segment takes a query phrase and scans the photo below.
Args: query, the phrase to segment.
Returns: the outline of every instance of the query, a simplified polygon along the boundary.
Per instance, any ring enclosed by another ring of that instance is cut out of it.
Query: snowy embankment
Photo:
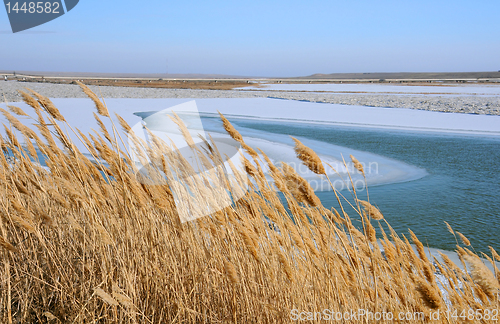
[[[432,111],[494,115],[500,115],[500,85],[424,86],[388,85],[378,84],[270,84],[262,88],[246,88],[231,90],[203,90],[181,89],[138,88],[107,86],[89,86],[94,92],[105,98],[197,98],[201,99],[214,98],[278,98],[291,100],[371,107],[383,107],[402,108]],[[8,101],[22,101],[18,90],[32,89],[46,96],[53,98],[87,98],[78,85],[7,81],[9,82],[0,82],[0,95],[5,97]]]
[[[250,99],[221,98],[217,99],[195,99],[200,115],[207,117],[217,117],[217,110],[229,118],[250,119],[283,122],[338,125],[354,127],[367,127],[432,132],[438,132],[493,136],[500,136],[500,116],[494,116],[442,113],[413,110],[324,104],[261,98]],[[347,158],[352,153],[367,166],[376,165],[376,172],[367,175],[369,185],[384,184],[418,179],[426,175],[425,170],[367,152],[361,152],[327,143],[303,139],[305,144],[313,148],[324,160],[332,165],[340,173],[345,174],[347,170],[343,167],[342,158]],[[115,112],[121,115],[131,126],[143,121],[136,113],[161,111],[193,99],[105,99],[106,103],[117,126],[119,123],[114,116]],[[295,157],[291,139],[286,135],[278,135],[256,130],[241,129],[250,146],[260,147],[275,161],[283,161],[299,167],[300,163]],[[93,103],[88,99],[52,99],[72,127],[80,129],[84,133],[88,133],[97,128],[93,115]],[[216,118],[208,119],[204,122],[205,132],[224,133]],[[297,170],[310,181],[317,179],[315,175],[306,170]],[[13,103],[32,115],[33,111],[23,103]],[[85,147],[74,134],[72,138],[82,151],[86,151]],[[21,122],[30,125],[33,121],[26,117],[20,117]],[[319,182],[315,189],[325,189],[325,183]],[[107,118],[103,118],[104,123],[109,129],[112,125]],[[2,115],[0,121],[9,124]],[[122,138],[126,139],[126,134],[122,133]]]
[[[267,84],[263,83],[258,87],[252,87],[238,88],[242,90],[249,89],[256,90],[297,91],[312,92],[363,93],[380,93],[403,94],[437,94],[460,95],[500,95],[500,85],[452,85],[444,84],[423,86],[390,84],[341,84],[337,83],[311,84],[306,83],[296,84],[289,84],[285,83],[275,84]]]

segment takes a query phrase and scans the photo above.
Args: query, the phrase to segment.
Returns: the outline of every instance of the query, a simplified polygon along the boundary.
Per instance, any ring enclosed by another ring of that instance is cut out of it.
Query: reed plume
[[[221,119],[223,123],[223,126],[227,133],[236,141],[240,143],[244,143],[243,138],[240,133],[236,130],[230,122],[224,117],[222,113],[218,112]]]
[[[313,172],[317,174],[326,174],[324,167],[321,160],[315,152],[311,149],[303,144],[296,138],[292,137],[295,143],[294,149],[298,158]]]
[[[130,309],[134,307],[133,302],[129,297],[125,295],[121,288],[115,283],[113,283],[112,290],[112,297],[120,304],[126,308]]]
[[[108,304],[113,306],[117,306],[119,305],[117,301],[110,295],[100,288],[95,288],[94,290],[94,294],[100,298],[102,300]]]
[[[39,111],[41,108],[39,104],[36,99],[35,99],[26,92],[21,90],[17,91],[20,93],[23,100],[26,104],[32,107],[35,111]]]
[[[461,233],[457,231],[456,233],[460,238],[464,245],[469,246],[471,245],[470,241]]]
[[[66,121],[62,114],[60,112],[55,106],[50,99],[32,90],[28,89],[38,100],[38,102],[46,111],[48,113],[56,120],[64,122]]]
[[[236,286],[239,282],[239,277],[238,277],[236,269],[232,263],[226,260],[224,260],[224,268],[226,275],[231,283]]]
[[[500,289],[500,285],[493,274],[484,264],[477,256],[466,255],[464,258],[471,267],[471,272],[474,282],[478,284],[486,295],[491,299],[495,298],[495,296],[499,293]]]
[[[7,250],[11,252],[17,252],[17,249],[5,239],[4,238],[0,236],[0,246]]]
[[[29,115],[25,113],[22,109],[16,106],[8,105],[6,106],[14,113],[20,116],[29,116]]]
[[[489,246],[488,247],[494,259],[497,259],[495,260],[500,261],[500,256],[493,247]]]
[[[365,211],[372,219],[377,220],[381,220],[385,218],[378,208],[374,206],[370,203],[366,201],[362,200],[358,200],[361,205],[363,206]]]
[[[106,117],[110,117],[109,114],[108,110],[105,105],[101,102],[97,96],[92,90],[82,83],[78,81],[75,82],[80,86],[80,87],[85,94],[93,101],[99,114],[102,116]]]
[[[279,247],[275,248],[275,249],[277,256],[278,254],[278,259],[282,267],[288,280],[292,282],[294,281],[293,269],[291,268],[290,264],[286,258],[285,254],[283,253]]]
[[[443,307],[443,302],[436,289],[427,282],[424,280],[419,280],[416,289],[420,294],[422,300],[425,304],[428,307],[432,309],[438,309],[442,307]]]
[[[119,115],[115,113],[115,115],[117,118],[121,126],[126,132],[130,132],[132,129],[128,123]]]
[[[448,222],[445,221],[444,223],[446,224],[448,230],[451,234],[455,235],[455,233],[451,226],[450,226]]]
[[[352,155],[350,155],[351,161],[353,162],[354,166],[360,173],[365,174],[364,171],[363,165]]]

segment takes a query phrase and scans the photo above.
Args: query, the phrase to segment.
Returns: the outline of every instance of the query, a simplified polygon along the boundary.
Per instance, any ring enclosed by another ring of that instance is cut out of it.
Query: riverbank
[[[259,90],[244,89],[228,90],[171,89],[151,88],[140,88],[105,86],[90,86],[91,89],[101,97],[106,98],[191,98],[199,99],[206,98],[275,98],[299,101],[305,101],[356,106],[415,109],[431,111],[489,115],[500,115],[500,95],[461,95],[458,91],[457,95],[439,94],[399,94],[377,93],[345,93],[306,91],[301,92],[276,90],[267,90],[263,88]],[[0,95],[4,96],[8,102],[20,102],[21,98],[17,91],[29,88],[51,98],[85,98],[85,94],[80,90],[79,86],[70,84],[58,84],[31,82],[24,82],[9,81],[0,83]],[[406,86],[401,86],[403,93]]]

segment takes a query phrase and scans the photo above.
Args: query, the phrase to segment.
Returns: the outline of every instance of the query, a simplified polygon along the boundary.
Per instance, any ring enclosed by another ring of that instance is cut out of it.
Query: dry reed
[[[312,171],[317,174],[325,174],[326,172],[323,165],[322,161],[314,151],[300,142],[297,138],[292,137],[295,143],[295,147],[294,148],[298,158]]]
[[[370,203],[366,201],[360,200],[359,201],[359,202],[364,208],[366,212],[372,219],[377,220],[381,220],[385,218],[378,208],[374,206]]]
[[[464,245],[469,246],[471,245],[470,241],[461,233],[457,231],[456,233],[460,238]]]
[[[81,88],[84,93],[93,101],[99,114],[102,116],[106,117],[110,117],[109,114],[108,110],[105,105],[101,102],[95,93],[90,90],[87,86],[82,83],[78,81],[77,82],[77,83]]]
[[[470,275],[444,255],[442,263],[433,264],[426,256],[423,244],[410,232],[417,254],[406,238],[398,236],[389,226],[391,236],[386,235],[381,221],[377,230],[369,221],[385,219],[380,210],[367,201],[357,200],[364,209],[353,207],[348,214],[338,199],[340,211],[325,209],[307,181],[285,164],[280,169],[261,151],[279,194],[267,179],[256,151],[245,143],[243,138],[222,114],[224,129],[254,158],[245,162],[246,171],[255,179],[247,193],[229,206],[194,221],[181,223],[179,206],[186,206],[194,211],[207,205],[220,207],[221,195],[211,185],[229,182],[225,173],[216,168],[205,178],[179,177],[180,181],[173,182],[174,175],[192,175],[193,171],[182,157],[172,153],[162,154],[151,147],[140,153],[144,159],[151,159],[150,171],[161,170],[167,181],[158,184],[141,181],[134,160],[122,150],[113,133],[96,117],[100,131],[93,134],[76,133],[96,160],[92,163],[71,141],[64,118],[50,100],[35,92],[21,92],[24,102],[35,110],[35,126],[26,126],[5,110],[13,129],[7,127],[0,143],[3,150],[14,157],[13,163],[1,158],[0,173],[0,323],[60,322],[65,323],[225,323],[230,322],[289,323],[292,309],[307,311],[325,309],[340,312],[362,309],[371,312],[384,310],[393,314],[451,310],[498,308],[498,278],[468,249],[457,247],[460,257],[470,265]],[[327,175],[317,154],[295,139],[297,156],[316,174]],[[213,142],[206,141],[208,155],[198,156],[207,169],[223,160]],[[32,141],[32,148],[25,146],[32,156],[35,148],[44,154],[48,169],[41,168],[37,160],[28,158],[22,141]],[[233,194],[242,191],[248,175],[235,172],[235,185],[224,187]],[[95,94],[83,85],[82,90],[94,101],[100,115],[108,117],[109,113]],[[448,298],[438,290],[435,267],[442,275]],[[349,213],[360,216],[363,226],[353,226]],[[25,136],[36,126],[44,138]],[[195,198],[189,190],[204,193],[206,200]],[[128,132],[132,128],[118,116],[121,127]],[[442,323],[461,323],[460,318],[447,321],[442,317]],[[357,170],[363,172],[359,162],[351,157]],[[500,258],[492,247],[490,260]],[[158,149],[168,147],[157,140],[154,145]],[[23,115],[19,109],[10,108],[16,115]],[[173,191],[178,184],[186,190]],[[457,232],[467,247],[470,243]],[[177,122],[186,137],[185,126]],[[383,239],[377,239],[378,229]]]
[[[498,281],[493,274],[483,263],[477,256],[466,255],[464,258],[470,265],[472,269],[471,272],[474,282],[478,284],[482,290],[488,297],[492,299],[496,298],[498,301],[498,294],[500,291],[500,285]]]

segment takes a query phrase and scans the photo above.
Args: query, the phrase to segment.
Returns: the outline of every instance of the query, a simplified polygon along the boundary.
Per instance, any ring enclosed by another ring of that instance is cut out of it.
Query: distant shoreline
[[[0,70],[0,76],[17,77],[17,79],[27,78],[33,81],[37,81],[43,79],[57,81],[68,79],[72,80],[79,79],[87,80],[91,79],[100,80],[116,79],[117,81],[144,80],[194,81],[209,81],[220,80],[236,82],[256,81],[296,83],[337,82],[362,83],[408,83],[423,82],[432,84],[435,83],[466,83],[470,82],[489,83],[500,83],[500,71],[480,72],[397,72],[353,73],[337,73],[325,74],[319,73],[307,76],[285,77],[272,77],[244,76],[217,74],[184,74],[178,73],[174,74],[164,73],[110,73],[88,72],[61,72],[39,71],[22,71]]]

